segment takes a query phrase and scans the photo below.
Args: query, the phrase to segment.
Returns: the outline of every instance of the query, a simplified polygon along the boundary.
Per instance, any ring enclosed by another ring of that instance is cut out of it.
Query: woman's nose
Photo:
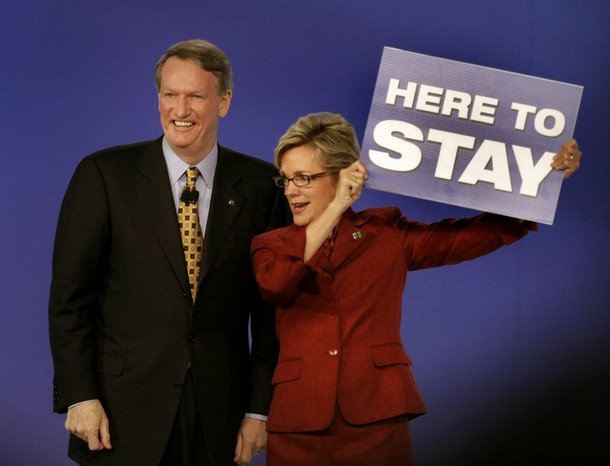
[[[284,193],[286,196],[290,196],[295,195],[299,192],[299,187],[295,185],[294,181],[292,180],[288,180],[287,184],[284,189]]]

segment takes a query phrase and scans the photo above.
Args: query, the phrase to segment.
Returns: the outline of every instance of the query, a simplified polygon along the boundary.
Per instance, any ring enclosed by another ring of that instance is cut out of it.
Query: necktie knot
[[[186,187],[193,189],[195,188],[196,182],[199,175],[199,171],[197,167],[189,167],[186,171]]]
[[[180,200],[187,205],[192,204],[190,203],[196,204],[198,200],[199,193],[196,189],[196,182],[199,175],[199,171],[197,167],[189,167],[186,171],[186,184],[181,196]]]

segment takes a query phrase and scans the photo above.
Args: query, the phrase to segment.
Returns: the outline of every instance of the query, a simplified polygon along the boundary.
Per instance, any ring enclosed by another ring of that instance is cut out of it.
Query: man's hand
[[[235,455],[234,462],[240,465],[244,465],[249,464],[255,454],[265,450],[267,441],[266,422],[255,419],[249,418],[244,418],[239,430]]]
[[[97,400],[91,400],[69,408],[65,424],[65,427],[67,431],[88,443],[89,449],[93,451],[98,451],[112,448],[110,440],[109,426],[109,422],[101,403]]]

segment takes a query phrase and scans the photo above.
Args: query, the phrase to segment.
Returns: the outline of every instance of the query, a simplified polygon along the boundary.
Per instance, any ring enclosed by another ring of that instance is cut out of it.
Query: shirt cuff
[[[92,399],[90,400],[86,400],[73,404],[68,407],[68,410],[79,405],[92,401],[100,401],[97,399]]]
[[[263,415],[251,413],[246,413],[244,417],[262,421],[267,423],[268,417]]]

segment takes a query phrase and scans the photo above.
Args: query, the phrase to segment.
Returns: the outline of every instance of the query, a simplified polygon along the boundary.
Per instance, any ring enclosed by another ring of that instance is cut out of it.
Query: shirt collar
[[[165,137],[162,139],[162,148],[168,171],[172,187],[184,174],[187,169],[191,166],[179,157],[170,146]],[[207,188],[211,188],[212,184],[218,157],[218,148],[217,144],[214,144],[212,149],[196,166],[199,170],[205,183]]]

